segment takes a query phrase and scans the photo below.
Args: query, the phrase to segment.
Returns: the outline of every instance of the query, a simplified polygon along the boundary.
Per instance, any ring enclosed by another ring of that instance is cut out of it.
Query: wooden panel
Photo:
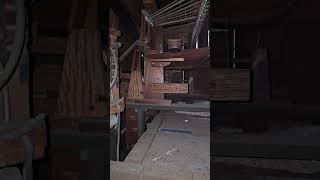
[[[213,100],[222,101],[248,101],[250,98],[250,70],[248,69],[214,69],[213,72],[213,78],[214,78],[210,83],[213,89],[212,88],[213,96]]]
[[[152,83],[151,86],[151,91],[154,93],[188,93],[188,84],[186,83]]]
[[[152,67],[151,61],[147,59],[145,59],[145,75],[144,73],[145,83],[144,96],[145,98],[158,99],[162,99],[164,98],[164,94],[161,94],[152,92],[150,88],[152,82],[153,83],[163,83],[164,81],[164,71],[163,67]]]
[[[126,142],[129,149],[131,149],[137,141],[138,136],[137,135],[137,126],[138,128],[137,119],[137,114],[134,110],[133,108],[126,108],[125,114],[126,118]]]
[[[109,109],[104,97],[108,91],[106,85],[104,66],[101,55],[101,47],[98,32],[90,32],[86,30],[78,30],[72,32],[68,40],[68,41],[63,68],[62,82],[60,87],[60,91],[58,101],[58,114],[69,117],[102,117],[108,114]]]
[[[160,59],[150,59],[151,61],[156,62],[179,62],[184,61],[184,58],[162,58]]]
[[[210,48],[205,47],[207,48],[191,49],[187,49],[181,52],[174,52],[176,53],[170,52],[160,53],[154,54],[150,54],[146,55],[147,58],[154,59],[158,59],[175,58],[184,58],[185,61],[190,60],[199,60],[206,56],[210,55]]]

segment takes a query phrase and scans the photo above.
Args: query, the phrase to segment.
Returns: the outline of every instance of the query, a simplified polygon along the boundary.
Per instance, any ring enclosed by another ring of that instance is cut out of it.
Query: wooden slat
[[[169,52],[153,54],[147,54],[146,57],[150,59],[158,59],[175,58],[184,58],[185,61],[190,60],[199,60],[206,56],[210,55],[210,48],[209,48],[205,47],[207,48],[192,49],[188,49],[181,52],[177,52],[173,53],[174,52]]]
[[[171,64],[171,62],[153,62],[151,63],[152,67],[165,67]]]
[[[151,91],[154,93],[188,93],[188,84],[186,83],[154,83],[152,84],[151,85]]]
[[[162,99],[138,99],[134,100],[128,100],[128,102],[138,103],[153,104],[166,105],[170,105],[172,104],[172,100]]]
[[[214,78],[210,83],[210,84],[212,88],[213,100],[222,101],[248,101],[250,98],[250,70],[248,69],[214,69],[213,72],[213,78]]]
[[[163,58],[159,59],[149,59],[153,62],[179,62],[184,61],[184,58]]]

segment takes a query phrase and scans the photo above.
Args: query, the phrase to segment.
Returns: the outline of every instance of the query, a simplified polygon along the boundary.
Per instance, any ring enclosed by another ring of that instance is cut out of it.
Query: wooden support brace
[[[162,59],[150,59],[150,61],[155,62],[179,62],[184,61],[184,58],[164,58]]]
[[[152,93],[188,93],[188,84],[186,83],[152,83],[151,85],[151,89]]]

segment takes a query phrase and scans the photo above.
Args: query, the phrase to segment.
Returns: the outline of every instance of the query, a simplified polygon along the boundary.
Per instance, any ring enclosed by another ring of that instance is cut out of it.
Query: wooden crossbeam
[[[166,105],[170,105],[172,104],[172,100],[162,99],[135,99],[133,100],[129,100],[126,102],[133,103],[138,103],[153,104]]]
[[[207,48],[192,49],[188,49],[184,50],[181,52],[170,52],[151,54],[147,54],[146,57],[150,59],[161,59],[178,58],[184,58],[185,61],[190,60],[199,60],[206,56],[210,55],[210,48],[206,47]]]
[[[154,83],[152,84],[151,85],[151,89],[152,93],[188,93],[188,84],[186,83]]]
[[[163,58],[159,59],[149,59],[153,62],[179,62],[184,61],[184,58]]]

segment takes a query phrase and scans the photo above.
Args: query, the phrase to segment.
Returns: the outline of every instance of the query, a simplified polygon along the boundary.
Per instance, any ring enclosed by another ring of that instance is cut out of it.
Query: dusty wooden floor
[[[160,179],[195,179],[210,179],[210,119],[205,112],[203,116],[195,115],[178,112],[166,112],[164,111],[159,113],[148,126],[147,124],[147,130],[139,140],[127,157],[124,162],[111,162],[111,174],[112,179],[125,179],[125,175],[129,172],[122,169],[131,169],[130,175],[135,174],[145,180],[162,177]],[[179,131],[181,132],[167,132],[168,129]]]

